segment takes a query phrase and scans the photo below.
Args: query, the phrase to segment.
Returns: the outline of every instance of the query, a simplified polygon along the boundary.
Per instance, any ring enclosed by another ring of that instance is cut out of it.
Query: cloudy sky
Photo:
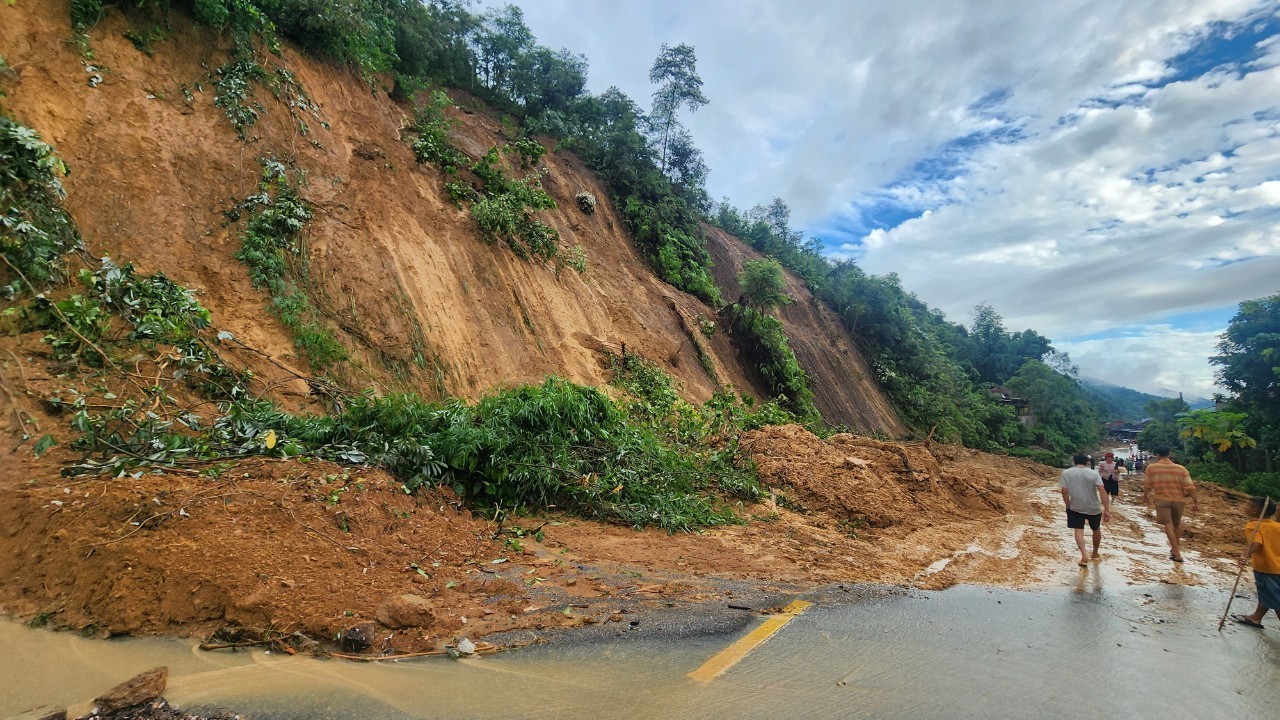
[[[592,92],[616,85],[647,108],[652,91],[646,75],[662,43],[694,45],[708,105],[685,119],[712,170],[707,189],[745,209],[779,195],[793,208],[793,224],[820,240],[833,256],[853,257],[870,273],[898,272],[906,288],[966,325],[976,303],[994,305],[1010,330],[1035,329],[1071,355],[1083,374],[1146,391],[1171,390],[1206,397],[1214,391],[1208,356],[1239,301],[1280,292],[1280,4],[1273,0],[1074,0],[963,2],[939,0],[518,0],[539,43],[587,55]]]

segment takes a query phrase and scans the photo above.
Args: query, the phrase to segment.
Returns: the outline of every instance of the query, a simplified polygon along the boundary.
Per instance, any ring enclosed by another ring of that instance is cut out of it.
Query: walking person
[[[1113,452],[1106,452],[1103,462],[1098,465],[1097,471],[1102,479],[1104,488],[1106,492],[1113,500],[1118,496],[1119,486],[1119,469]]]
[[[1074,537],[1080,553],[1079,567],[1087,567],[1090,559],[1100,559],[1099,550],[1101,535],[1101,521],[1109,520],[1110,506],[1110,497],[1105,490],[1102,480],[1098,472],[1088,467],[1088,455],[1076,454],[1073,458],[1074,467],[1064,470],[1060,478],[1059,486],[1066,509],[1068,527],[1074,531]],[[1092,531],[1092,555],[1086,549],[1083,528],[1087,521]]]
[[[1142,500],[1150,508],[1154,501],[1157,523],[1163,525],[1171,550],[1171,560],[1179,563],[1183,562],[1180,546],[1180,533],[1186,498],[1191,497],[1193,510],[1199,509],[1195,486],[1186,468],[1171,461],[1169,447],[1160,447],[1156,449],[1157,460],[1146,467],[1143,485]]]
[[[1241,565],[1252,565],[1258,597],[1257,606],[1252,614],[1232,616],[1237,623],[1261,629],[1263,616],[1269,611],[1275,611],[1280,618],[1280,523],[1275,518],[1275,504],[1262,497],[1252,497],[1250,515],[1253,519],[1245,525],[1246,550],[1239,559]],[[1256,518],[1264,513],[1264,503],[1267,507],[1261,523]]]

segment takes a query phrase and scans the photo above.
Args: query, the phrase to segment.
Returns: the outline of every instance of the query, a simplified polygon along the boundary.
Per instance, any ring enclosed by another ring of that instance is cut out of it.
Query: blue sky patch
[[[1256,45],[1280,32],[1280,17],[1272,14],[1243,22],[1233,23],[1219,21],[1209,25],[1206,34],[1191,48],[1169,60],[1171,73],[1153,87],[1160,87],[1172,83],[1193,79],[1213,70],[1226,67],[1238,71],[1250,63],[1259,59],[1262,54]]]
[[[1141,337],[1149,334],[1152,326],[1166,326],[1181,330],[1196,332],[1224,330],[1237,311],[1238,305],[1232,305],[1213,309],[1175,314],[1162,318],[1158,318],[1144,324],[1130,324],[1108,329],[1100,332],[1056,339],[1066,343],[1081,343],[1091,341],[1131,337]]]

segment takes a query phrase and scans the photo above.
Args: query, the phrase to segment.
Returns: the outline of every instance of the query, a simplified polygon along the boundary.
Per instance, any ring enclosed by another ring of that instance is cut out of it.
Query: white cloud
[[[840,217],[888,200],[924,213],[892,229],[877,229],[835,254],[856,257],[869,272],[898,272],[907,288],[962,323],[977,302],[992,303],[1012,330],[1030,327],[1051,337],[1071,337],[1280,292],[1280,41],[1261,42],[1261,57],[1247,66],[1174,82],[1170,60],[1206,38],[1214,24],[1276,14],[1274,0],[1082,0],[985,2],[842,0],[661,0],[621,3],[610,0],[519,0],[540,43],[584,53],[590,58],[592,90],[618,85],[643,106],[649,103],[648,69],[662,42],[694,44],[710,104],[686,120],[712,169],[708,190],[745,208],[780,195],[793,207],[795,222],[814,228],[838,226]],[[944,154],[958,167],[941,179],[918,176],[919,164]],[[1148,369],[1137,377],[1159,376],[1164,366],[1137,341],[1124,347]],[[1212,374],[1201,351],[1198,372],[1185,380],[1204,389]],[[1013,130],[998,142],[982,141],[980,134]]]
[[[1214,392],[1219,392],[1204,376],[1205,359],[1214,353],[1219,332],[1182,330],[1165,325],[1132,329],[1135,335],[1085,341],[1058,343],[1059,349],[1068,352],[1083,376],[1105,378],[1108,382],[1155,394],[1167,389],[1184,392],[1191,397],[1211,397]]]
[[[1227,305],[1280,290],[1280,182],[1273,181],[1280,121],[1260,111],[1280,108],[1280,67],[1239,76],[1213,75],[1147,92],[1148,107],[1091,108],[1068,125],[1018,143],[983,147],[967,163],[963,196],[933,214],[869,235],[864,266],[874,272],[898,271],[908,288],[921,288],[921,296],[960,320],[979,300],[993,304],[1013,327],[1032,327],[1049,336],[1082,334],[1082,326],[1156,319],[1189,309]]]

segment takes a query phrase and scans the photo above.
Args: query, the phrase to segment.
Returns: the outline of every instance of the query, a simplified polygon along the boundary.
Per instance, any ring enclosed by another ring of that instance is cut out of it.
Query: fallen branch
[[[422,657],[447,655],[447,651],[426,651],[422,652],[401,654],[386,656],[370,656],[354,655],[339,653],[329,653],[330,656],[343,659],[364,662],[374,662],[392,660],[398,660]]]
[[[87,345],[96,351],[102,358],[104,362],[123,373],[124,371],[95,343],[78,331],[57,305],[58,304],[50,301],[49,305],[53,312],[69,331]],[[15,266],[8,258],[0,253],[0,259],[19,276],[28,287],[34,291],[35,287],[20,269]]]
[[[10,397],[13,403],[12,411],[20,426],[24,441],[30,438],[33,434],[28,427],[24,415],[31,417],[26,412],[22,410],[19,404],[19,398],[15,391],[9,386],[2,375],[0,375],[0,389],[3,389]],[[36,424],[36,431],[40,430],[34,418],[31,418],[33,424]],[[17,447],[13,448],[16,452]]]

